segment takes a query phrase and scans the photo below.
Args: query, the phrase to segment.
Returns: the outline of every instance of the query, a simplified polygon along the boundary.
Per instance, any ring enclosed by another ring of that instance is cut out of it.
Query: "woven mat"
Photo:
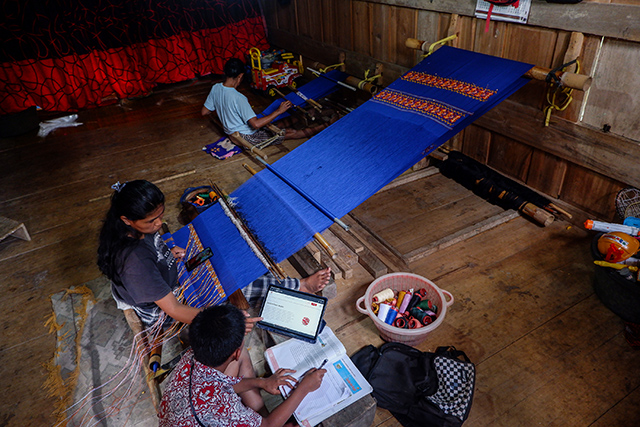
[[[54,356],[52,374],[47,385],[51,392],[61,398],[59,411],[61,421],[73,412],[69,407],[80,402],[87,396],[95,402],[87,406],[83,413],[87,411],[92,415],[100,414],[112,407],[117,398],[125,393],[125,387],[118,387],[112,395],[103,397],[114,389],[113,382],[109,382],[129,361],[133,335],[121,311],[117,309],[111,296],[108,280],[101,277],[82,286],[58,293],[51,297],[55,322],[49,322],[58,337],[57,351]],[[133,389],[125,401],[121,403],[118,410],[95,425],[104,426],[157,426],[158,421],[142,375],[135,375]],[[80,416],[66,421],[62,425],[74,426],[81,425]],[[163,361],[170,360],[171,355],[163,355]],[[168,353],[177,351],[165,348],[163,352]]]

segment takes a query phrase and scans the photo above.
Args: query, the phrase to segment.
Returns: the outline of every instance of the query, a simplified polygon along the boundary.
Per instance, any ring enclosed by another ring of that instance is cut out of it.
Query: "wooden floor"
[[[141,178],[157,182],[168,198],[166,220],[176,230],[179,198],[186,187],[206,184],[209,177],[229,192],[249,178],[241,163],[247,162],[259,170],[261,166],[243,154],[221,162],[202,153],[202,146],[217,139],[217,129],[199,114],[212,80],[203,79],[163,88],[145,98],[79,113],[80,127],[59,129],[43,140],[33,133],[0,141],[0,215],[24,223],[33,240],[29,242],[11,237],[0,242],[0,285],[2,292],[0,371],[3,398],[0,402],[0,426],[52,426],[55,401],[41,389],[47,373],[43,366],[53,355],[56,340],[42,324],[51,311],[50,295],[100,276],[95,264],[97,236],[114,182]],[[640,351],[631,348],[624,339],[622,321],[599,302],[591,286],[593,268],[589,253],[591,236],[578,227],[559,221],[543,229],[519,216],[483,233],[467,235],[457,243],[411,259],[407,269],[429,278],[456,297],[443,322],[419,348],[428,351],[442,345],[453,345],[467,353],[477,366],[477,385],[471,414],[464,426],[640,426]],[[349,220],[358,222],[380,238],[395,255],[415,254],[429,245],[504,213],[436,173],[378,193],[351,213]],[[357,311],[354,304],[374,278],[352,258],[353,278],[338,280],[338,296],[331,301],[326,320],[352,353],[368,343],[378,345],[382,343],[371,320]],[[297,146],[301,140],[266,149],[272,162]],[[390,427],[400,425],[386,411],[378,409],[374,425]],[[267,102],[252,96],[256,106]]]

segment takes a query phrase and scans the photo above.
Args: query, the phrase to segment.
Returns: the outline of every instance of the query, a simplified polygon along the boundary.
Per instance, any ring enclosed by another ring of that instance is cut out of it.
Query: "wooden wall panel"
[[[415,37],[417,25],[417,11],[413,9],[398,7],[395,13],[396,18],[395,35],[395,43],[391,47],[393,51],[394,60],[392,62],[411,69],[415,64],[414,60],[415,52],[405,46],[405,42],[408,37]]]
[[[370,4],[363,1],[353,1],[353,17],[352,21],[353,35],[353,50],[356,52],[371,56],[371,49]]]
[[[390,51],[389,47],[395,44],[395,13],[396,7],[377,4],[370,5],[371,31],[371,55],[375,58],[390,62]]]
[[[583,122],[600,129],[609,124],[612,133],[640,141],[640,122],[637,117],[640,110],[640,86],[638,78],[638,66],[640,66],[640,50],[637,43],[609,39],[604,42],[599,60],[594,75],[594,81],[589,93]]]
[[[495,56],[502,56],[504,48],[505,36],[507,29],[507,24],[503,22],[491,21],[489,32],[485,32],[485,25],[479,25],[476,26],[474,51]]]
[[[625,186],[616,181],[607,177],[573,164],[569,164],[567,170],[566,176],[561,194],[561,199],[588,212],[592,213],[599,218],[609,221],[620,220],[615,217],[615,197],[618,191]]]
[[[342,49],[353,50],[353,28],[354,26],[352,16],[352,6],[353,2],[341,0],[334,0],[336,12],[336,17],[337,43]]]
[[[297,1],[293,0],[289,2],[277,2],[276,20],[275,27],[276,28],[296,34],[298,30],[296,18],[296,2]],[[267,20],[268,24],[271,25],[271,23]]]
[[[469,125],[464,131],[462,149],[461,151],[466,155],[484,164],[487,163],[489,156],[489,149],[492,135],[491,132],[485,129],[474,125]]]
[[[554,31],[541,28],[509,24],[505,42],[504,57],[510,59],[527,63],[537,66],[548,68],[552,65],[557,37]],[[531,81],[523,88],[513,95],[512,99],[525,105],[530,105],[540,109],[544,107],[547,86],[545,82],[537,81]]]
[[[554,198],[559,198],[564,180],[566,175],[567,165],[567,161],[547,153],[541,150],[534,149],[531,158],[531,162],[525,183],[530,187],[540,192],[547,194]]]
[[[533,148],[501,135],[493,134],[489,148],[489,155],[487,164],[494,169],[521,182],[525,182],[527,177],[532,156]]]
[[[322,15],[320,0],[295,0],[296,4],[296,14],[298,26],[298,34],[316,41],[322,41],[321,29]]]
[[[474,18],[463,16],[458,17],[458,25],[459,29],[458,33],[458,37],[456,41],[453,45],[459,48],[468,50],[472,50],[475,45],[475,42],[477,27],[478,20]]]
[[[420,40],[435,41],[438,39],[439,21],[440,13],[421,10],[417,14],[417,22],[416,35],[413,37]],[[421,59],[422,51],[406,48],[409,50],[413,50],[413,55],[414,61],[412,66],[418,63]]]
[[[336,11],[336,0],[321,0],[322,16],[322,36],[323,34],[322,42],[333,45],[339,45],[338,40],[337,24],[338,18]]]

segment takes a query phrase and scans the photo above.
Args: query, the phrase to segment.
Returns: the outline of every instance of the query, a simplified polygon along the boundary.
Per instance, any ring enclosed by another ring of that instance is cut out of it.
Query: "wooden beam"
[[[536,26],[608,37],[632,41],[640,41],[640,22],[637,18],[640,14],[640,5],[584,2],[579,4],[553,4],[540,0],[534,0],[531,7],[527,25]],[[407,0],[362,0],[369,3],[385,4],[391,6],[405,7],[436,12],[456,14],[473,17],[475,12],[476,0],[442,1]]]
[[[629,185],[640,187],[640,176],[636,173],[640,160],[640,145],[635,141],[588,127],[575,124],[560,118],[552,117],[550,126],[544,127],[544,111],[508,100],[501,103],[478,119],[474,124],[559,157],[568,161]]]
[[[439,250],[441,250],[462,241],[466,240],[487,230],[494,228],[519,216],[518,212],[513,210],[509,210],[485,220],[479,223],[461,230],[445,237],[420,248],[414,250],[404,255],[404,259],[409,264],[425,257]]]

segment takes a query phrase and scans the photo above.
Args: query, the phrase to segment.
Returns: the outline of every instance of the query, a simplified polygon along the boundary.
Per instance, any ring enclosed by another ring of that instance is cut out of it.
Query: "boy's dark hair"
[[[240,59],[236,58],[230,58],[224,66],[224,72],[225,76],[230,78],[234,78],[241,74],[245,72],[245,65]]]
[[[196,360],[210,367],[221,366],[236,350],[242,346],[245,330],[245,316],[239,309],[232,305],[227,304],[210,307],[197,314],[189,328],[189,339]]]

